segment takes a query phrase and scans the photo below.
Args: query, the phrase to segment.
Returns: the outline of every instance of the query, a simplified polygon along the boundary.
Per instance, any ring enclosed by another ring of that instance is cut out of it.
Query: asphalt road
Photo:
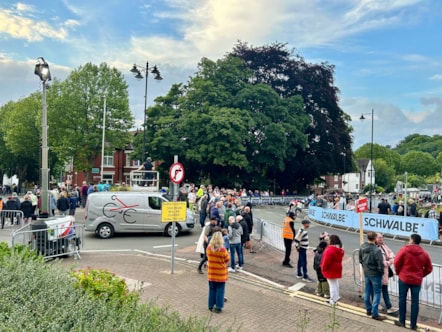
[[[96,237],[93,233],[85,232],[83,243],[83,250],[131,250],[135,249],[140,250],[168,255],[172,253],[172,239],[161,234],[117,234],[112,238],[103,240]],[[331,234],[337,234],[341,239],[344,245],[345,252],[347,256],[352,255],[353,251],[359,248],[359,233],[350,232],[340,229],[328,227],[312,222],[309,232],[310,244],[313,248],[317,245],[320,233],[325,231]],[[267,206],[263,207],[253,207],[253,216],[264,219],[277,224],[281,224],[285,215],[286,207],[280,206]],[[201,230],[198,221],[193,231],[189,233],[185,233],[175,238],[175,248],[183,248],[195,245],[198,240]],[[434,264],[442,265],[442,255],[440,254],[442,247],[437,245],[429,245],[423,244],[422,246],[427,250],[431,257]],[[11,244],[11,232],[18,227],[5,226],[5,229],[0,229],[0,241]],[[402,240],[395,240],[387,238],[384,240],[395,253],[406,243]],[[81,223],[84,219],[84,211],[81,209],[77,209],[76,216],[76,220]],[[295,228],[299,228],[302,220],[298,218],[295,224]],[[195,253],[196,259],[200,255]]]

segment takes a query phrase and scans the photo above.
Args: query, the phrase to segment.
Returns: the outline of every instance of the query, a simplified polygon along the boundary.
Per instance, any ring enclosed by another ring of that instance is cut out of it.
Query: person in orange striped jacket
[[[208,307],[210,311],[217,313],[221,313],[224,306],[225,285],[228,279],[228,264],[230,260],[229,254],[227,250],[224,246],[224,240],[221,232],[218,231],[213,233],[212,237],[206,250],[206,253],[208,261],[208,278],[209,286]]]

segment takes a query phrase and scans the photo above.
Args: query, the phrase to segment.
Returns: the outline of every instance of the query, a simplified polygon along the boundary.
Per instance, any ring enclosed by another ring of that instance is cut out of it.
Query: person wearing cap
[[[28,194],[27,193],[24,197],[24,201],[20,203],[20,209],[23,213],[23,221],[25,225],[29,222],[31,222],[31,220],[33,213],[33,208],[30,195]]]
[[[199,274],[203,274],[202,267],[206,264],[207,260],[206,250],[209,242],[209,239],[212,234],[214,229],[217,225],[217,219],[214,217],[210,217],[210,221],[209,222],[204,228],[202,232],[203,234],[203,241],[204,253],[202,258],[199,264],[197,269]]]
[[[282,234],[284,243],[285,251],[285,256],[282,265],[289,268],[293,268],[293,267],[290,263],[290,258],[292,246],[293,241],[295,236],[296,231],[295,233],[294,223],[296,216],[294,212],[290,211],[286,217],[284,219],[282,229]]]
[[[147,157],[145,162],[136,170],[138,171],[142,171],[142,170],[146,171],[143,175],[144,181],[145,179],[146,186],[150,186],[151,185],[154,174],[151,173],[152,170],[153,172],[154,167],[152,163],[152,161],[151,157]]]
[[[383,214],[387,215],[391,213],[391,208],[387,201],[386,203],[386,201],[385,198],[381,198],[381,202],[378,204],[377,209],[377,213],[379,214]]]
[[[297,271],[297,278],[301,278],[305,282],[313,282],[313,279],[308,275],[307,270],[307,252],[309,245],[308,233],[308,229],[310,225],[310,221],[306,219],[301,221],[302,227],[298,231],[294,239],[296,248],[299,254],[298,258]]]

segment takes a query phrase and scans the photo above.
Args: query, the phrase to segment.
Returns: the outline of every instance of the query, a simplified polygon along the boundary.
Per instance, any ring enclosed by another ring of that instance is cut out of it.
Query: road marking
[[[153,246],[154,249],[163,248],[169,248],[173,246],[171,245],[162,245],[160,246]],[[175,247],[179,246],[177,245],[179,244],[175,244]]]

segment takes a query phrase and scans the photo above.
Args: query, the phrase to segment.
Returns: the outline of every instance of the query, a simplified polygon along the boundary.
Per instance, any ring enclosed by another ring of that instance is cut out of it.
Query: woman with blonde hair
[[[213,311],[220,314],[224,306],[225,283],[228,279],[228,263],[230,260],[229,254],[224,245],[224,239],[222,234],[219,230],[213,233],[213,234],[206,250],[206,254],[208,261],[208,278],[209,286],[208,307],[210,311]]]

